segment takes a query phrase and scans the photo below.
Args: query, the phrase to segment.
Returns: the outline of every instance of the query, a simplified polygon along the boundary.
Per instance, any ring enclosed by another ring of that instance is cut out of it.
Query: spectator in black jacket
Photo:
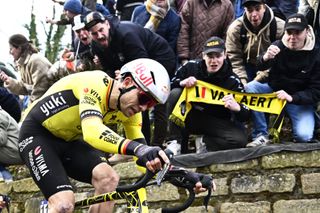
[[[242,104],[237,103],[232,95],[225,95],[222,99],[226,105],[215,105],[203,103],[192,103],[192,109],[187,115],[185,122],[185,130],[170,121],[170,131],[168,139],[168,149],[175,148],[174,153],[179,153],[179,146],[175,145],[182,142],[183,136],[182,132],[185,131],[189,134],[203,135],[203,141],[206,145],[207,151],[213,151],[246,147],[247,139],[246,134],[241,122],[248,120],[250,112],[248,108]],[[205,43],[202,55],[202,59],[191,60],[179,68],[175,76],[172,81],[172,90],[168,100],[169,112],[172,111],[181,94],[184,87],[192,87],[196,85],[198,80],[202,81],[227,89],[239,92],[243,92],[244,88],[237,75],[233,73],[231,63],[227,58],[224,40],[215,36],[208,39]],[[183,153],[188,150],[184,150],[185,144],[181,144],[182,148],[181,152]]]
[[[246,91],[250,93],[267,93],[276,92],[278,98],[287,101],[285,108],[286,112],[291,120],[293,133],[293,137],[296,142],[308,142],[312,141],[315,124],[314,112],[315,112],[314,106],[320,99],[320,54],[319,49],[315,44],[315,35],[311,26],[307,22],[306,18],[301,14],[293,14],[286,19],[285,28],[285,33],[281,40],[279,40],[272,44],[262,56],[258,65],[262,69],[266,69],[270,68],[268,83],[261,83],[253,81],[246,85]],[[258,112],[253,112],[254,130],[252,136],[254,140],[246,146],[251,147],[265,145],[269,143],[267,124],[264,115]]]
[[[103,47],[103,55],[97,54],[100,62],[104,70],[108,70],[108,74],[113,78],[115,75],[115,71],[119,69],[124,64],[138,58],[149,58],[157,61],[165,67],[171,78],[174,74],[176,64],[175,55],[172,49],[166,40],[157,34],[134,23],[125,21],[121,22],[115,17],[105,17],[101,14],[97,12],[92,12],[87,15],[85,19],[86,27],[90,32],[93,40]],[[167,127],[167,114],[165,105],[158,104],[154,109],[155,123],[153,140],[150,144],[161,146],[165,139]],[[143,117],[143,128],[147,129],[151,128],[148,122],[148,114],[146,113]],[[147,141],[149,140],[147,135],[145,135]],[[144,134],[149,130],[143,131]]]

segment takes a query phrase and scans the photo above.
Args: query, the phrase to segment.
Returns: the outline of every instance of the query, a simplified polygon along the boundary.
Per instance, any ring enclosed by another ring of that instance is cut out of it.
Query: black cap
[[[88,30],[92,27],[98,23],[101,23],[105,21],[107,19],[100,13],[95,11],[93,12],[92,12],[86,15],[85,20],[85,28]]]
[[[220,53],[224,52],[226,48],[225,49],[225,44],[224,40],[218,37],[214,36],[210,38],[205,42],[203,50],[203,53],[207,54],[213,52]]]
[[[243,0],[242,6],[245,6],[243,7],[250,5],[248,4],[253,4],[251,5],[256,4],[263,4],[264,2],[264,0],[245,0],[244,2]]]
[[[284,25],[285,30],[290,30],[290,29],[294,30],[298,30],[301,31],[307,28],[308,27],[308,23],[307,20],[304,15],[297,13],[295,14],[293,14],[288,17],[285,23],[285,27]]]

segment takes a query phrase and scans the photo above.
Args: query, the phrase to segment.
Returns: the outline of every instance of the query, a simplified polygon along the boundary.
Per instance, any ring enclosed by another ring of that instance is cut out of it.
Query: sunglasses
[[[158,103],[154,98],[143,91],[139,89],[138,98],[139,105],[145,105],[149,108],[153,107],[154,106]]]

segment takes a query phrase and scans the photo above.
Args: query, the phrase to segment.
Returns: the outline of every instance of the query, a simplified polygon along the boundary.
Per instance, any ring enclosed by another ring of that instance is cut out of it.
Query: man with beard
[[[90,31],[93,40],[103,47],[103,54],[98,54],[99,61],[104,69],[110,76],[115,77],[115,71],[119,69],[123,64],[139,58],[149,58],[157,61],[165,67],[171,79],[174,73],[176,65],[175,55],[172,49],[166,40],[159,35],[151,31],[131,22],[121,22],[115,17],[104,17],[100,12],[92,12],[87,15],[85,19],[86,29]],[[165,139],[167,128],[167,117],[166,107],[163,103],[154,107],[154,112],[155,118],[154,141],[150,144],[161,146]]]

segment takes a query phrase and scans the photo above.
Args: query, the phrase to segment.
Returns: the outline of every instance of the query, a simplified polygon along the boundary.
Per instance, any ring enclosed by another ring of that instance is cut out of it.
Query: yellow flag
[[[246,93],[242,93],[226,89],[198,80],[196,86],[189,88],[184,88],[184,89],[170,117],[171,120],[180,126],[184,126],[184,122],[188,113],[192,107],[191,102],[200,102],[210,104],[224,105],[222,98],[226,95],[232,94],[237,102],[244,105],[253,110],[257,111],[270,113],[279,115],[286,103],[286,101],[278,99],[275,93],[261,94]]]

